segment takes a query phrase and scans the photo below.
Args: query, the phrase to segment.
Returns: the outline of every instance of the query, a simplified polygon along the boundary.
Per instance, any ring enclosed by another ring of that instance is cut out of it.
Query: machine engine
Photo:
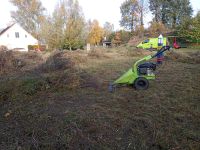
[[[154,75],[154,71],[156,70],[156,64],[151,62],[145,62],[147,63],[140,64],[138,67],[138,71],[139,75],[151,75],[149,76]]]

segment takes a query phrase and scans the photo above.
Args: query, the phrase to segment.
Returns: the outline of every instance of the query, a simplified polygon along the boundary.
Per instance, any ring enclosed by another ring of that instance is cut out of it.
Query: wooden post
[[[91,50],[90,45],[90,43],[87,43],[87,52],[89,52]]]

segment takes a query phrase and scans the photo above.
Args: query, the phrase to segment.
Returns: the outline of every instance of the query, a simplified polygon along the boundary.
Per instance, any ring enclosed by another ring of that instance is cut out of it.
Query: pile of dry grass
[[[141,48],[136,48],[131,46],[127,46],[127,47],[123,49],[119,49],[121,50],[117,52],[123,56],[134,57],[138,57],[148,55],[152,54],[151,53],[149,50],[139,49]]]
[[[23,72],[25,70],[30,70],[42,63],[43,61],[42,57],[37,53],[32,52],[26,53],[17,52],[11,51],[1,51],[0,54],[0,73],[3,74],[10,74],[21,71]]]
[[[78,88],[91,86],[93,87],[97,87],[96,82],[92,75],[88,75],[79,68],[79,64],[84,63],[87,61],[87,55],[83,53],[79,52],[74,52],[64,51],[66,52],[55,51],[53,52],[49,55],[48,56],[33,52],[25,53],[16,52],[10,51],[1,51],[0,54],[0,74],[2,75],[11,74],[15,76],[17,72],[20,78],[26,77],[27,78],[34,76],[34,78],[38,78],[38,77],[47,82],[48,83],[44,82],[41,83],[48,84],[50,88],[55,88],[60,89],[58,88],[74,89]],[[42,57],[47,57],[45,58]]]
[[[192,58],[194,62],[195,63],[199,64],[200,62],[200,52],[199,51],[194,53],[189,53],[190,57],[192,57]]]
[[[69,68],[73,68],[74,66],[74,64],[70,59],[63,57],[63,53],[61,52],[56,52],[52,54],[51,54],[43,64],[38,68],[41,73],[48,73],[58,71],[62,71]]]
[[[166,57],[167,60],[171,60],[179,62],[192,64],[196,64],[200,63],[200,53],[198,52],[184,53],[178,52],[172,51],[174,52],[170,52]]]
[[[106,53],[106,51],[102,49],[95,49],[97,50],[92,50],[88,53],[88,57],[95,58],[110,58]]]
[[[38,74],[38,75],[43,77],[47,82],[49,86],[49,88],[62,88],[66,87],[70,89],[75,88],[79,86],[79,78],[76,74],[75,64],[70,58],[64,57],[64,53],[62,52],[56,51],[54,52],[48,56],[44,62],[38,66],[33,70],[34,74]]]
[[[135,57],[140,56],[146,55],[150,55],[152,53],[150,51],[142,49],[132,49],[127,51],[127,56]]]
[[[1,51],[0,54],[0,74],[4,74],[8,73],[12,71],[16,71],[20,65],[15,58],[12,52],[10,51]]]
[[[86,53],[82,50],[79,50],[75,51],[71,51],[73,52],[68,51],[64,52],[63,56],[67,58],[69,58],[76,64],[74,65],[78,65],[82,63],[86,63],[88,59],[87,58],[87,53]]]
[[[80,55],[75,55],[69,52],[62,52],[58,51],[54,52],[47,56],[45,55],[46,59],[41,59],[40,54],[30,53],[18,53],[9,51],[9,52],[0,53],[1,71],[1,80],[7,82],[6,87],[0,86],[0,99],[6,99],[18,97],[31,96],[38,94],[36,93],[41,93],[51,91],[59,91],[74,90],[82,88],[89,88],[91,87],[96,89],[100,87],[97,79],[92,75],[84,71],[77,66],[77,63],[81,63],[84,56]],[[23,59],[25,59],[22,61],[23,67],[16,63]],[[10,81],[10,77],[15,80]]]
[[[47,81],[51,87],[53,86],[54,88],[59,89],[63,88],[70,89],[75,89],[83,87],[89,87],[87,86],[97,87],[96,82],[96,80],[92,76],[81,70],[78,66],[79,63],[83,63],[87,61],[86,56],[81,55],[80,52],[77,56],[75,53],[71,52],[66,52],[54,51],[42,65],[38,67],[35,71],[40,74],[43,75],[45,74]]]

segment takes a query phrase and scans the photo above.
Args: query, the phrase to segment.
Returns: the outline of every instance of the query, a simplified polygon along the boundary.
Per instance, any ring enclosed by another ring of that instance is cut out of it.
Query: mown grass
[[[130,55],[119,49],[117,51],[113,50],[108,50],[100,57],[101,53],[93,53],[92,56],[87,56],[87,60],[82,61],[77,64],[79,70],[76,74],[79,78],[81,83],[87,85],[76,86],[76,88],[69,88],[70,84],[69,85],[62,81],[59,76],[63,76],[62,72],[52,72],[49,70],[48,74],[36,76],[30,73],[19,77],[14,77],[4,80],[2,78],[0,89],[1,93],[0,110],[0,149],[101,149],[145,149],[160,150],[175,149],[179,150],[186,149],[200,149],[200,126],[200,105],[199,101],[200,97],[200,64],[186,61],[181,61],[184,59],[167,59],[165,63],[158,68],[156,81],[150,81],[150,88],[145,91],[137,91],[130,87],[118,87],[114,93],[109,93],[107,88],[109,83],[117,78],[130,67],[141,55],[137,56]],[[66,79],[72,80],[66,75]],[[59,85],[53,84],[58,82]],[[180,52],[185,54],[187,52]]]

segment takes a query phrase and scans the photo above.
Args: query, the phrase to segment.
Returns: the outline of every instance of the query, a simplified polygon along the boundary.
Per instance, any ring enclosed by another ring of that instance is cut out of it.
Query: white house
[[[5,46],[9,49],[16,49],[20,51],[28,51],[28,45],[36,45],[38,44],[38,40],[35,38],[21,27],[21,26],[16,23],[13,24],[4,29],[0,32],[0,46]]]

